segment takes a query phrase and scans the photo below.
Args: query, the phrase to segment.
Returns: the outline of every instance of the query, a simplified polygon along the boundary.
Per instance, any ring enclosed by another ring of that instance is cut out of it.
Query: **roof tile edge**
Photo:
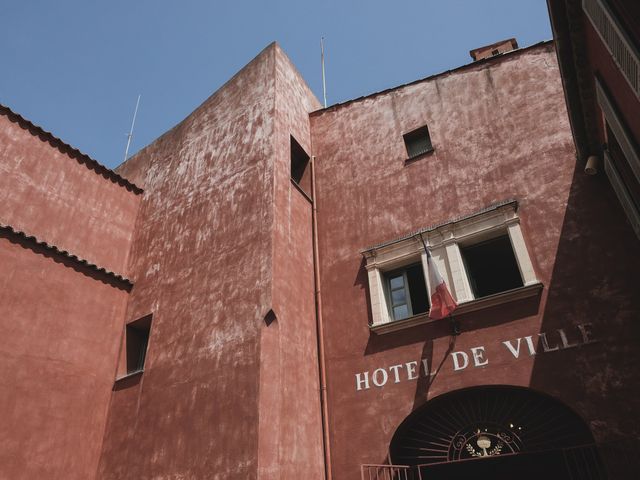
[[[489,57],[480,60],[467,63],[463,65],[406,83],[375,92],[352,99],[346,100],[312,112],[308,115],[313,116],[318,116],[345,106],[371,98],[389,93],[399,89],[417,84],[470,68],[489,63],[503,60],[517,54],[533,49],[554,44],[554,40],[552,39],[538,42],[528,46],[515,49],[497,56]]]
[[[75,263],[91,270],[95,272],[106,276],[113,281],[123,285],[129,289],[133,286],[133,282],[128,278],[101,267],[56,246],[40,239],[23,231],[17,229],[9,225],[0,222],[0,232],[6,232],[12,236],[28,242],[34,245],[42,248],[57,255],[68,259]]]
[[[142,194],[144,190],[118,174],[81,151],[65,142],[48,131],[39,126],[12,110],[6,105],[0,104],[0,115],[6,115],[10,121],[18,122],[22,126],[38,136],[44,136],[51,145],[59,149],[97,173],[103,175],[119,185],[136,194]]]

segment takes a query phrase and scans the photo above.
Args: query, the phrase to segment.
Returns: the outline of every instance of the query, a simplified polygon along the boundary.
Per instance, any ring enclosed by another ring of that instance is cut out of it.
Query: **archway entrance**
[[[488,386],[455,391],[435,398],[411,414],[397,429],[390,446],[390,455],[394,464],[412,465],[428,480],[446,479],[450,480],[474,478],[511,479],[567,478],[606,479],[590,430],[583,420],[570,409],[553,398],[525,388],[506,386]]]

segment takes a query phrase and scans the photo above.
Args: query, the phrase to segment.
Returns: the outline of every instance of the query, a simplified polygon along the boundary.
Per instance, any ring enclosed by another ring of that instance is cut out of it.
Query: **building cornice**
[[[143,193],[143,189],[118,174],[100,163],[86,154],[66,143],[59,138],[15,112],[5,105],[0,104],[0,115],[4,115],[11,121],[19,124],[22,128],[27,129],[35,136],[37,136],[43,141],[47,142],[52,146],[84,165],[89,169],[134,193],[139,194]]]
[[[585,26],[581,0],[547,0],[547,4],[551,23],[552,31],[556,44],[556,52],[568,113],[569,121],[572,131],[575,145],[579,159],[585,162],[588,156],[599,153],[600,149],[597,139],[597,126],[594,120],[595,114],[593,104],[595,93],[593,86],[593,76],[590,70],[586,54]]]
[[[549,46],[553,44],[555,40],[547,40],[525,47],[516,49],[476,61],[448,70],[400,85],[366,95],[335,104],[325,108],[314,111],[309,114],[311,117],[320,115],[354,103],[390,93],[413,85],[432,80],[469,69],[494,63],[498,63],[506,59],[537,48]]]
[[[79,267],[82,267],[102,276],[117,286],[122,287],[129,291],[133,287],[133,283],[130,279],[101,267],[56,246],[48,243],[11,226],[0,222],[0,235],[4,234],[9,237],[26,244],[32,248],[39,248],[56,257],[66,260]]]
[[[496,211],[503,207],[511,207],[515,211],[517,211],[518,203],[516,199],[509,199],[496,203],[495,203],[466,215],[459,216],[442,222],[425,227],[389,241],[368,247],[360,252],[364,255],[370,254],[375,250],[395,244],[406,240],[410,238],[419,236],[421,234],[425,234],[452,224],[462,222],[487,213],[492,211]]]

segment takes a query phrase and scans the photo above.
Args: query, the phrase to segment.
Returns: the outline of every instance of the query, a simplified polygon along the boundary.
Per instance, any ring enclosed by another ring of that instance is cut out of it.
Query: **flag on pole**
[[[429,318],[434,319],[440,319],[451,315],[456,308],[457,304],[450,293],[443,278],[440,274],[428,248],[421,237],[427,256],[427,266],[430,286],[431,288],[431,306],[429,314]]]

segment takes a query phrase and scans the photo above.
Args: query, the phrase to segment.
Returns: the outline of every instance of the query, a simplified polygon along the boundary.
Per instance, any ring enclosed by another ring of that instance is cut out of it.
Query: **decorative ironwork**
[[[460,460],[565,448],[592,443],[593,439],[589,430],[582,420],[570,409],[550,397],[524,388],[523,387],[480,387],[452,392],[436,398],[408,417],[398,429],[392,441],[390,451],[394,462],[411,465],[441,463]]]

